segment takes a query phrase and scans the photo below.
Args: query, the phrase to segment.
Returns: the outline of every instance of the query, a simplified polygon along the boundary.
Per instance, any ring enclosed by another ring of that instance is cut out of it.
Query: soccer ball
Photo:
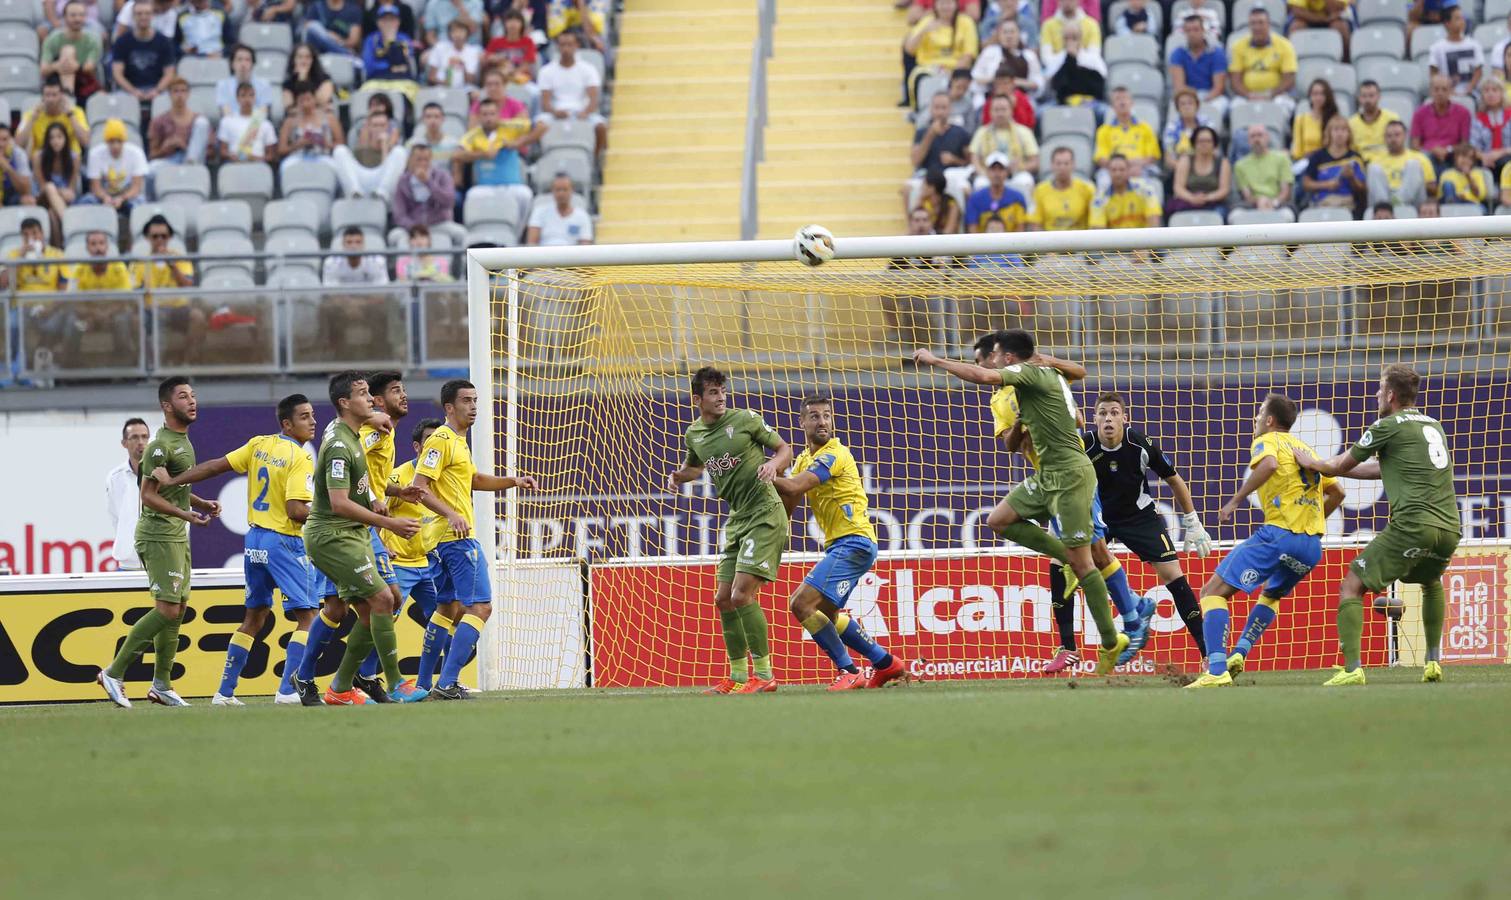
[[[797,261],[809,266],[818,266],[834,257],[835,252],[833,235],[824,227],[817,225],[810,225],[797,230],[794,239],[794,255]]]

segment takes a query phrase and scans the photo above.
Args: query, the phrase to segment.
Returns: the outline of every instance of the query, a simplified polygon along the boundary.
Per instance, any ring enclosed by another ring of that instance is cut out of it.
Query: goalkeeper
[[[1128,402],[1120,393],[1104,393],[1098,398],[1094,413],[1095,430],[1083,433],[1082,440],[1095,469],[1109,541],[1117,540],[1146,564],[1151,565],[1172,596],[1177,611],[1203,659],[1207,658],[1200,605],[1183,571],[1177,552],[1149,490],[1148,475],[1151,471],[1166,482],[1182,515],[1185,550],[1206,558],[1212,551],[1212,542],[1197,515],[1189,487],[1156,443],[1140,431],[1128,426]],[[1141,625],[1136,634],[1147,639],[1149,622],[1155,611],[1155,603],[1145,597],[1138,606]],[[1129,662],[1144,645],[1143,638],[1132,643],[1118,664]]]
[[[1039,471],[1013,489],[991,512],[986,523],[996,534],[1070,565],[1079,581],[1102,641],[1095,673],[1108,675],[1131,640],[1115,628],[1106,581],[1093,561],[1090,546],[1094,540],[1092,502],[1097,490],[1096,474],[1084,450],[1076,422],[1076,403],[1061,369],[1075,371],[1079,368],[1036,352],[1033,335],[1019,328],[1003,332],[999,341],[1007,364],[996,370],[969,363],[943,359],[926,349],[917,349],[912,356],[917,364],[940,367],[966,383],[995,386],[1010,385],[1016,389],[1021,419],[1039,455]],[[1060,538],[1033,524],[1035,519],[1058,518]]]

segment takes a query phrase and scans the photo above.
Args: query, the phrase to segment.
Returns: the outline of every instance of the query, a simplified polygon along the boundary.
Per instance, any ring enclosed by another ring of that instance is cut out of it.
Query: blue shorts
[[[428,621],[435,610],[440,599],[434,576],[434,569],[437,565],[436,556],[432,553],[426,566],[413,568],[401,566],[394,567],[402,601],[412,597],[419,606],[422,614],[422,621]]]
[[[1242,592],[1251,593],[1263,586],[1263,594],[1284,598],[1320,561],[1322,552],[1320,536],[1299,534],[1271,525],[1264,525],[1248,538],[1230,551],[1216,569],[1216,575],[1229,585]]]
[[[246,536],[244,546],[244,573],[246,589],[246,607],[251,608],[271,607],[274,587],[282,593],[284,611],[319,608],[321,598],[313,592],[317,570],[310,564],[301,538],[282,534],[257,526],[252,526]]]
[[[459,602],[466,606],[483,603],[491,603],[491,586],[486,559],[477,540],[471,537],[441,543],[436,549],[440,567],[449,586],[451,595],[447,600]]]
[[[398,580],[393,567],[390,554],[380,537],[378,529],[370,528],[372,547],[378,574],[387,585],[396,585]]]
[[[849,535],[839,538],[827,546],[825,554],[804,579],[804,583],[812,586],[826,599],[839,608],[844,607],[850,594],[859,581],[873,566],[878,556],[878,545],[862,535]]]
[[[1091,511],[1091,516],[1093,528],[1093,542],[1100,541],[1105,541],[1106,533],[1106,526],[1103,516],[1101,501],[1097,492],[1093,492],[1093,497]],[[1050,531],[1056,538],[1061,537],[1061,531],[1058,517],[1050,519]]]

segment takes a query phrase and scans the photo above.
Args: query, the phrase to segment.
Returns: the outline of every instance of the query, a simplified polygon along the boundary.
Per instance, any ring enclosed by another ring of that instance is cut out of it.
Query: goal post
[[[1132,424],[1159,442],[1189,485],[1199,514],[1223,549],[1246,537],[1263,518],[1253,505],[1221,525],[1216,513],[1245,473],[1255,408],[1268,390],[1285,391],[1303,407],[1295,431],[1325,455],[1340,451],[1375,417],[1374,385],[1384,364],[1406,361],[1424,375],[1423,407],[1443,422],[1453,454],[1466,530],[1449,605],[1482,660],[1508,661],[1511,512],[1511,302],[1511,216],[1081,232],[836,239],[836,260],[811,269],[794,261],[790,240],[469,250],[471,377],[485,401],[472,437],[478,467],[541,479],[540,491],[479,500],[478,519],[499,529],[485,545],[495,575],[495,614],[480,652],[483,687],[693,685],[717,679],[726,669],[712,597],[724,510],[705,479],[671,495],[660,485],[683,458],[682,434],[695,415],[687,380],[703,364],[730,374],[733,408],[753,410],[800,451],[799,405],[807,393],[834,395],[838,432],[860,464],[884,552],[850,600],[852,612],[927,677],[1032,676],[1057,645],[1044,562],[1005,545],[984,527],[985,512],[1028,472],[993,436],[987,393],[910,363],[914,346],[965,359],[979,333],[1025,326],[1048,351],[1086,364],[1091,375],[1073,391],[1088,420],[1102,391],[1124,395]],[[1348,560],[1387,520],[1380,482],[1348,482],[1344,505],[1329,521],[1323,561],[1287,601],[1252,661],[1258,669],[1323,668],[1337,657],[1332,612]],[[821,550],[821,535],[805,506],[795,516],[789,551],[762,596],[783,681],[826,681],[833,669],[790,618],[785,602]],[[1153,640],[1131,672],[1197,667],[1197,655],[1154,570],[1112,543],[1136,591],[1160,601]],[[1372,616],[1365,635],[1368,664],[1415,659],[1409,617],[1400,628]],[[1171,490],[1154,478],[1151,489],[1177,548],[1182,537]],[[1197,591],[1213,571],[1222,550],[1205,560],[1182,552],[1185,575]],[[1076,609],[1083,642],[1089,616]],[[1249,605],[1239,596],[1234,629]]]

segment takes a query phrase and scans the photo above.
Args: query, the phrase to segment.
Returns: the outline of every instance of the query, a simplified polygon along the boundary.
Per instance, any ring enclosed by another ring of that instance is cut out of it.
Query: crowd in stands
[[[1505,109],[1511,3],[1504,0],[1232,0],[995,0],[906,0],[909,24],[902,43],[904,104],[916,110],[911,162],[916,173],[902,188],[908,233],[1084,229],[1489,214],[1511,206],[1511,123]]]

